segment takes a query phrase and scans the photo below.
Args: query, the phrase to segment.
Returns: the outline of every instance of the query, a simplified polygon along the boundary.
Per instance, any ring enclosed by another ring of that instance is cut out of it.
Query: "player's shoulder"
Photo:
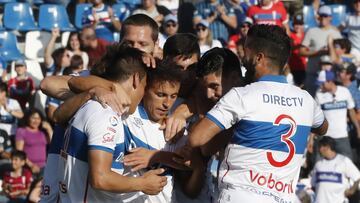
[[[98,102],[91,100],[90,100],[84,104],[78,111],[75,115],[75,120],[77,117],[81,119],[82,120],[86,120],[90,118],[95,118],[100,121],[102,117],[113,116],[117,116],[116,112],[115,112],[109,107],[105,108]]]

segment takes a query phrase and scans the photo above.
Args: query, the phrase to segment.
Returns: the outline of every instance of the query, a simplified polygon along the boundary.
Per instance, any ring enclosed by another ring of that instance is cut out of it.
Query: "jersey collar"
[[[261,79],[260,77],[258,81],[267,81],[274,82],[283,83],[287,83],[286,77],[282,75],[264,75],[266,76],[262,76]]]

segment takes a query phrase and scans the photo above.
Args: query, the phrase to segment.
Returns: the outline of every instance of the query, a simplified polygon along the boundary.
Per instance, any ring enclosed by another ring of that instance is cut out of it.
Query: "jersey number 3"
[[[288,115],[283,114],[279,116],[278,116],[273,124],[274,125],[279,126],[281,122],[281,121],[286,120],[290,123],[290,127],[288,131],[285,133],[281,135],[281,142],[285,143],[287,146],[289,151],[287,156],[284,160],[280,161],[275,160],[273,156],[272,152],[267,152],[267,158],[270,164],[275,167],[282,167],[287,165],[292,159],[295,153],[295,146],[293,142],[293,141],[290,140],[291,137],[295,135],[297,127],[296,123],[294,119]]]

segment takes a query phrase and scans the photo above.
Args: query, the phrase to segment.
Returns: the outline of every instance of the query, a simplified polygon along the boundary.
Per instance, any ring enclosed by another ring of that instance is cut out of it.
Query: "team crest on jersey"
[[[134,118],[134,123],[139,129],[143,124],[142,120],[138,118]]]
[[[111,133],[107,132],[109,133],[104,134],[103,137],[103,141],[101,142],[106,143],[113,142],[114,140],[115,135]]]
[[[114,127],[118,125],[118,120],[115,116],[111,116],[109,119],[110,124]]]

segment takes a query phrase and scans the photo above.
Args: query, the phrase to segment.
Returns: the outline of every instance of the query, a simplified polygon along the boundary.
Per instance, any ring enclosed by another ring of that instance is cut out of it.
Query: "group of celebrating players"
[[[225,48],[213,48],[200,57],[200,50],[196,37],[191,34],[176,34],[165,41],[162,59],[153,59],[156,42],[158,38],[158,25],[151,18],[138,13],[126,19],[123,23],[120,43],[111,45],[98,63],[88,72],[82,72],[79,77],[71,76],[49,76],[42,81],[41,88],[48,95],[65,101],[54,113],[57,124],[50,147],[43,181],[41,202],[184,202],[293,202],[302,159],[310,131],[320,135],[326,134],[327,122],[319,106],[307,92],[287,83],[282,73],[290,54],[291,45],[290,39],[282,28],[270,25],[255,25],[249,29],[245,44],[244,71],[235,53]],[[214,155],[221,161],[216,182],[212,180],[211,165]]]

